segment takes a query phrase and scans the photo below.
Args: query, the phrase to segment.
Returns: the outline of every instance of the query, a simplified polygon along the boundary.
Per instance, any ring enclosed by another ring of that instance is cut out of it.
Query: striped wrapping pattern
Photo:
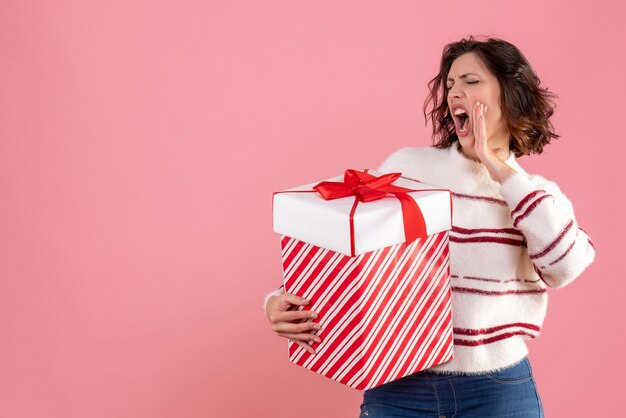
[[[452,359],[452,321],[450,300],[448,230],[408,244],[403,243],[370,252],[354,257],[350,257],[285,236],[281,240],[285,291],[310,299],[311,303],[305,307],[320,314],[315,321],[321,323],[320,344],[314,343],[316,354],[312,355],[292,341],[288,342],[289,359],[294,363],[356,389],[365,390],[397,379]]]

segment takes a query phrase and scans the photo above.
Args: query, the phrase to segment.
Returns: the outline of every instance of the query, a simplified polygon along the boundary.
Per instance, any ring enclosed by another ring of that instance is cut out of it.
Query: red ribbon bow
[[[401,203],[406,244],[427,236],[425,221],[422,213],[415,200],[408,195],[409,192],[422,191],[391,185],[394,181],[400,177],[402,173],[390,173],[377,177],[366,172],[349,169],[344,172],[344,182],[334,182],[324,181],[313,187],[320,193],[324,199],[329,200],[352,196],[356,197],[350,213],[350,225],[351,255],[355,254],[354,225],[353,218],[358,202],[368,202],[380,199],[389,194],[394,195]]]

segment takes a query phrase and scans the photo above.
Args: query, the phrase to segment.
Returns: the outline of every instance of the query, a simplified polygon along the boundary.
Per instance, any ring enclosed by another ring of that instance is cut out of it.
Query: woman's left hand
[[[474,140],[474,149],[478,158],[486,167],[492,179],[497,182],[502,183],[511,176],[517,172],[506,164],[487,144],[487,131],[485,118],[487,107],[478,102],[473,105],[472,114],[472,121]]]

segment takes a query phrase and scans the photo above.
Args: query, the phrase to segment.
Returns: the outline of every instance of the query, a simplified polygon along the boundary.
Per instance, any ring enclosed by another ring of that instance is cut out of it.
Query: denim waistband
[[[439,372],[424,370],[408,376],[415,378],[427,378],[431,379],[444,378],[448,378],[462,376],[477,376],[489,374],[498,371],[506,370],[514,367],[518,367],[522,365],[526,362],[528,362],[528,358],[526,355],[525,357],[510,365],[498,369],[481,372],[471,372],[471,373],[451,371],[452,372]]]

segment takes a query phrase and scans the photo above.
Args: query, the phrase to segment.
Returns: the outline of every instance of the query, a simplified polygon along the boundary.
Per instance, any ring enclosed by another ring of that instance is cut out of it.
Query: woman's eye
[[[473,81],[469,82],[466,82],[466,84],[476,84],[480,82],[478,81]],[[446,86],[448,90],[452,89],[453,85],[448,85]]]

